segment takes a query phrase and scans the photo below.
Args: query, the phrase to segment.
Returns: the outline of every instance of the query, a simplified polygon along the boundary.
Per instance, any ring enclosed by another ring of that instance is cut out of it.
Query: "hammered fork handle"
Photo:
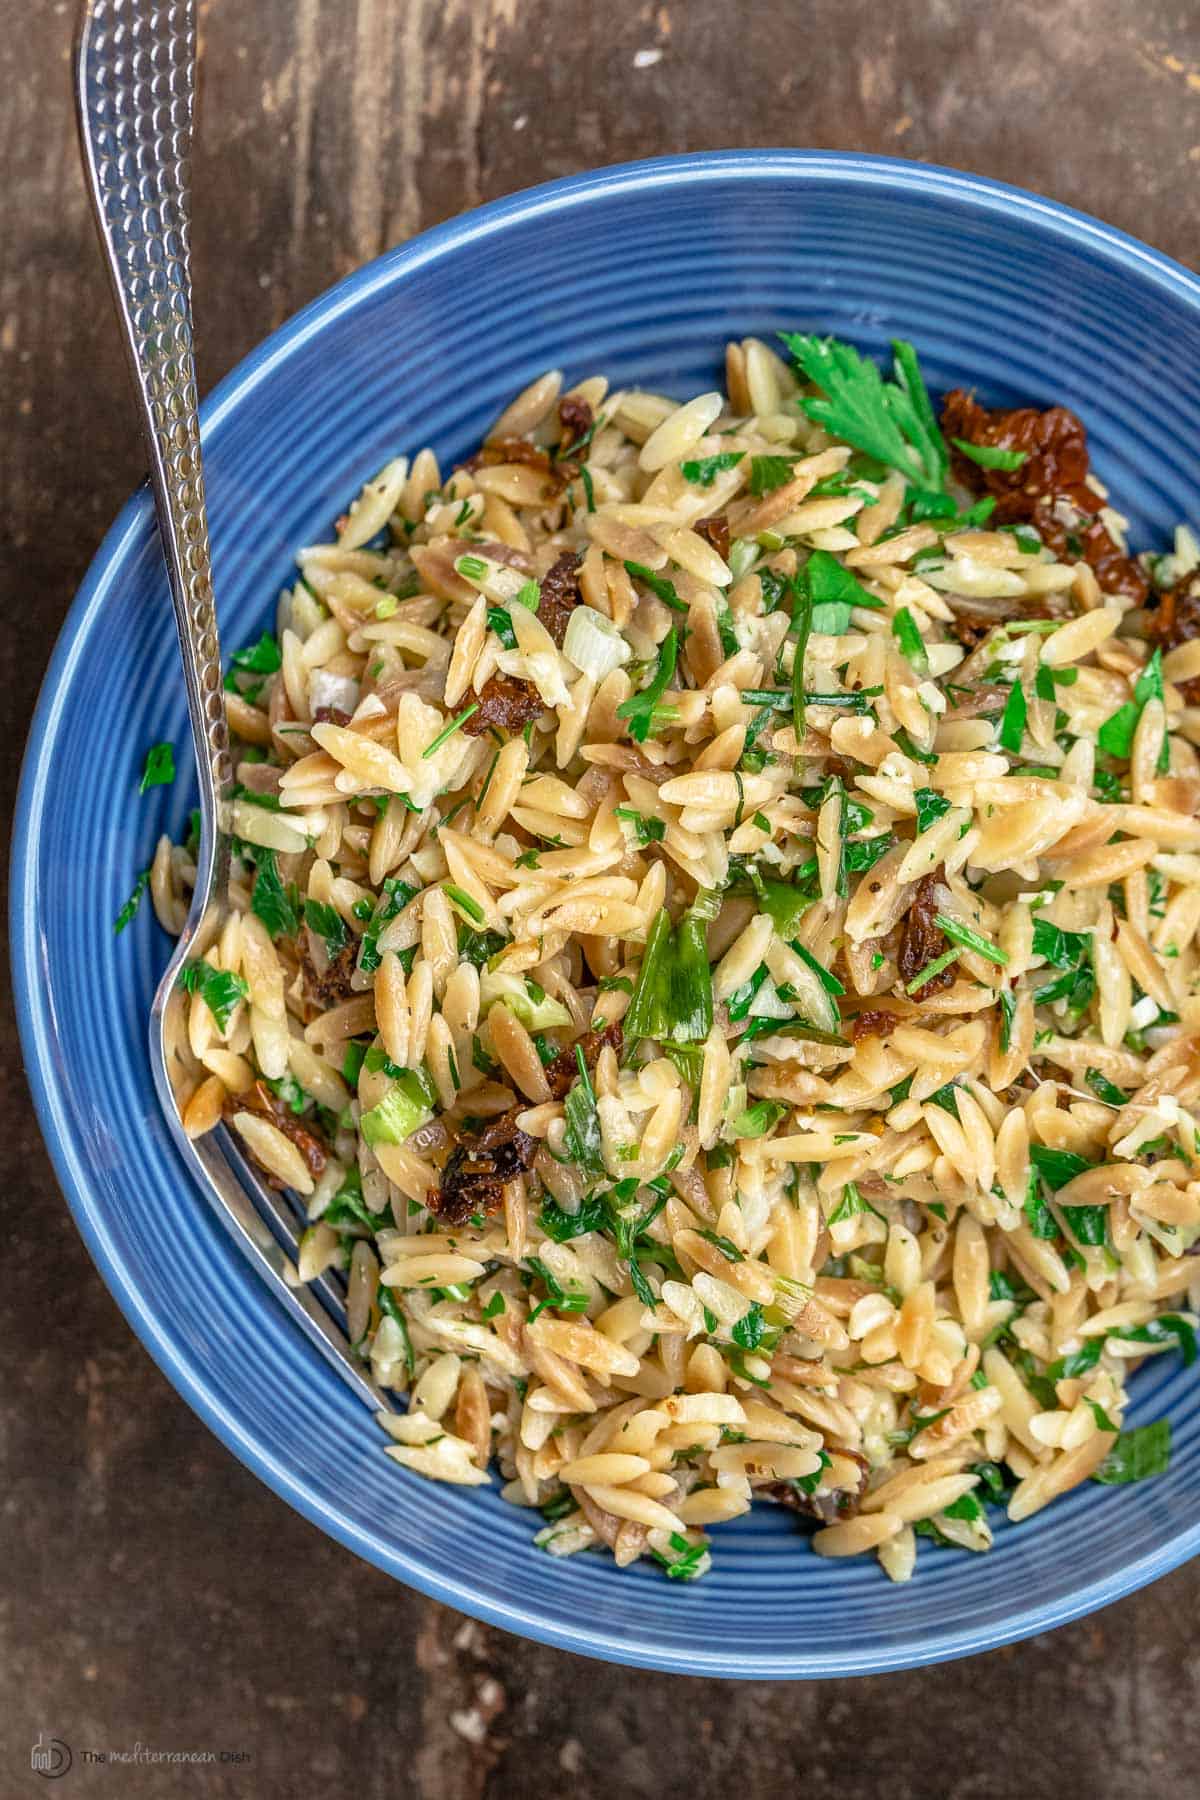
[[[197,886],[206,889],[220,813],[232,776],[212,582],[193,355],[190,260],[190,157],[196,69],[196,0],[83,0],[76,49],[76,94],[86,174],[141,407],[152,485],[180,643],[199,776],[203,831]]]

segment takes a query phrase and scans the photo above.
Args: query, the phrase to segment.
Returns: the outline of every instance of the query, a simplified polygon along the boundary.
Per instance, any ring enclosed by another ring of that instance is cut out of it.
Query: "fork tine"
[[[241,1159],[245,1173],[240,1175],[227,1155],[221,1131],[193,1141],[183,1133],[161,1054],[161,1039],[155,1018],[151,1028],[152,1063],[156,1086],[175,1141],[223,1224],[269,1288],[333,1368],[371,1411],[396,1410],[396,1399],[379,1388],[354,1354],[344,1327],[344,1300],[331,1281],[299,1285],[296,1270],[299,1247],[299,1232],[294,1203],[259,1179]]]

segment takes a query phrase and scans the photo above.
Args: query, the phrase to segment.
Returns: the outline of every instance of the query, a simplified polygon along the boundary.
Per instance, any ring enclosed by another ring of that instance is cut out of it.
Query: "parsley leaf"
[[[740,451],[718,453],[702,459],[685,461],[680,465],[683,476],[689,483],[707,488],[712,486],[718,474],[733,468],[742,460],[745,453]]]
[[[1123,1107],[1128,1101],[1129,1096],[1119,1087],[1106,1078],[1101,1071],[1095,1068],[1088,1068],[1085,1074],[1085,1082],[1103,1103],[1116,1107]]]
[[[155,744],[147,751],[143,771],[139,785],[139,794],[144,794],[152,787],[170,785],[174,780],[176,774],[173,743],[164,741]]]
[[[178,982],[188,993],[196,993],[208,1007],[220,1031],[224,1032],[238,1003],[247,998],[249,990],[245,980],[232,972],[215,968],[208,962],[200,960],[184,964],[179,973]]]
[[[619,806],[615,808],[616,816],[629,825],[633,831],[638,845],[643,846],[653,841],[662,841],[665,836],[666,825],[664,820],[648,816],[631,807]]]
[[[885,383],[875,362],[861,356],[852,345],[830,338],[785,332],[780,335],[808,381],[822,390],[822,398],[801,398],[800,410],[831,433],[933,491],[944,487],[947,453],[912,346],[900,340],[893,341],[895,382]]]
[[[841,636],[850,628],[852,607],[862,607],[878,610],[883,604],[869,594],[849,569],[845,568],[829,551],[815,550],[795,580],[795,586],[806,593],[812,608],[810,629],[825,635]]]
[[[148,867],[140,874],[128,899],[122,907],[114,920],[113,928],[114,934],[119,934],[131,923],[139,908],[142,897],[149,883],[151,872]]]
[[[278,871],[276,853],[270,849],[261,847],[256,850],[256,875],[251,901],[251,910],[259,918],[273,938],[294,936],[299,928],[299,895],[296,883],[290,883],[285,887]]]
[[[305,899],[303,914],[306,925],[318,936],[323,939],[328,956],[332,960],[348,944],[350,934],[341,916],[333,906],[310,899]]]
[[[1128,1484],[1165,1473],[1169,1465],[1171,1448],[1171,1430],[1169,1420],[1162,1419],[1145,1426],[1121,1432],[1107,1456],[1094,1473],[1092,1479],[1103,1485]]]
[[[933,823],[950,809],[951,803],[947,797],[930,788],[926,787],[915,790],[914,796],[916,811],[918,835],[924,833]]]
[[[419,890],[396,878],[388,877],[382,882],[382,894],[360,941],[358,964],[362,973],[373,973],[380,965],[382,957],[378,949],[378,939],[383,929],[416,895]]]
[[[754,497],[761,497],[785,485],[792,478],[793,458],[776,455],[757,455],[752,457],[749,491]]]

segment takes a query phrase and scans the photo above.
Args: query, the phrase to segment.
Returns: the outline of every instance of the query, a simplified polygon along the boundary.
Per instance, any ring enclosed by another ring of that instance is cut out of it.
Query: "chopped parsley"
[[[141,872],[129,897],[116,916],[113,926],[114,934],[119,934],[131,923],[139,908],[141,900],[151,878],[151,870],[147,868]]]
[[[350,941],[350,934],[342,917],[332,905],[306,898],[303,911],[305,923],[314,934],[323,940],[327,954],[332,961]]]
[[[756,455],[752,457],[749,490],[754,497],[762,497],[787,484],[792,477],[793,459],[778,455]]]
[[[1015,755],[1020,754],[1028,715],[1028,707],[1024,690],[1019,681],[1014,681],[1009,690],[1001,719],[998,737],[1001,747]]]
[[[199,995],[210,1011],[220,1031],[224,1033],[238,1004],[248,997],[249,990],[245,979],[229,971],[218,969],[206,961],[199,960],[184,964],[179,973],[179,985],[187,992]]]
[[[742,460],[745,453],[740,451],[718,453],[702,459],[685,461],[680,465],[683,476],[689,483],[707,488],[712,486],[718,474],[733,468]]]
[[[396,878],[388,877],[382,882],[382,893],[360,941],[358,965],[362,973],[372,973],[380,966],[382,955],[378,948],[378,939],[383,929],[416,895],[419,890]],[[400,952],[401,960],[408,956],[411,962],[415,949],[411,952]]]
[[[615,808],[616,816],[632,829],[638,846],[643,846],[651,842],[662,841],[665,836],[666,826],[663,820],[645,815],[632,807],[620,806]]]
[[[824,635],[839,636],[850,630],[852,608],[859,607],[878,610],[883,604],[869,594],[852,573],[827,551],[815,550],[794,580],[797,593],[804,592],[811,604],[810,630]]]
[[[1097,735],[1097,747],[1107,754],[1123,760],[1130,756],[1135,732],[1145,705],[1150,698],[1164,699],[1161,649],[1157,647],[1135,683],[1133,700],[1126,702],[1102,724]],[[1165,734],[1158,764],[1158,773],[1164,773],[1169,765],[1169,749]]]
[[[1169,1420],[1162,1419],[1145,1426],[1121,1432],[1104,1460],[1091,1478],[1102,1485],[1122,1485],[1154,1477],[1165,1472],[1169,1466],[1171,1447],[1171,1430]]]
[[[266,927],[272,937],[294,937],[299,928],[300,908],[298,887],[294,882],[284,885],[278,871],[276,852],[264,847],[257,847],[255,856],[256,874],[251,900],[251,910]]]
[[[918,834],[922,834],[951,808],[951,803],[947,797],[928,787],[924,787],[916,790],[914,795]]]
[[[173,782],[176,774],[173,744],[167,740],[152,745],[146,754],[143,771],[139,785],[139,794],[145,794],[150,788],[169,785]]]

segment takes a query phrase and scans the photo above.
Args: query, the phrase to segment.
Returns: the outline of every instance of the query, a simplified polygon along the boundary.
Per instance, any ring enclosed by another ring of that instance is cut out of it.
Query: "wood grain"
[[[339,1790],[363,1800],[478,1800],[543,1792],[697,1800],[797,1792],[853,1800],[1124,1800],[1151,1787],[1160,1800],[1196,1792],[1199,1570],[1184,1570],[1091,1621],[967,1665],[846,1684],[728,1686],[599,1668],[478,1627],[397,1587],[322,1537],[241,1469],[170,1391],[118,1315],[69,1223],[17,1075],[1,1097],[9,1269],[3,1328],[13,1416],[4,1441],[6,1538],[0,1642],[6,1734],[0,1792],[25,1792],[29,1745],[44,1728],[77,1745],[241,1748],[255,1760],[180,1776],[165,1768],[73,1772],[73,1782],[136,1797],[196,1792],[273,1799]],[[261,337],[329,283],[385,247],[486,198],[601,162],[726,144],[858,147],[955,165],[1020,183],[1099,213],[1186,261],[1200,257],[1200,12],[1182,0],[894,0],[760,0],[590,5],[584,0],[202,0],[203,82],[197,155],[195,253],[202,385],[211,385]],[[0,240],[0,584],[4,600],[0,671],[11,724],[3,757],[7,805],[29,704],[70,597],[105,527],[142,470],[116,337],[77,171],[66,64],[72,11],[62,0],[0,0],[0,165],[5,181]],[[3,1047],[14,1070],[17,1044],[6,1008]]]

